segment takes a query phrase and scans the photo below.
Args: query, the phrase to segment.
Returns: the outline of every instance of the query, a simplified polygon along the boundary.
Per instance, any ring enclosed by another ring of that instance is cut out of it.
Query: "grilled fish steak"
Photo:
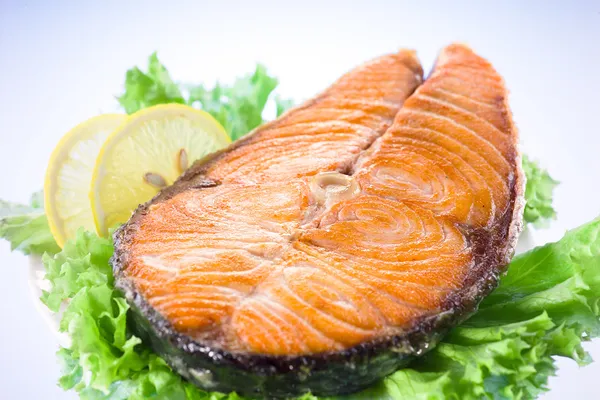
[[[464,45],[450,45],[442,51],[429,78],[421,86],[422,70],[413,52],[405,51],[381,57],[348,73],[320,95],[252,133],[229,148],[196,163],[177,182],[141,208],[115,234],[115,254],[113,261],[117,284],[132,305],[136,330],[183,376],[205,389],[275,397],[298,395],[310,391],[319,395],[347,393],[366,387],[432,347],[447,330],[470,315],[481,299],[495,287],[499,275],[510,260],[520,228],[523,202],[523,182],[517,148],[517,134],[507,105],[505,84],[491,65]]]

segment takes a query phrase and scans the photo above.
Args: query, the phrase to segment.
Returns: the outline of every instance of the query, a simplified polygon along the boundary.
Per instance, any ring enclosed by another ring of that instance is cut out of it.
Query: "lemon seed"
[[[166,180],[160,175],[155,173],[149,172],[144,175],[144,180],[149,184],[157,188],[163,188],[167,186]]]
[[[178,160],[178,165],[180,173],[181,173],[185,172],[188,168],[188,158],[187,153],[184,148],[179,151]]]

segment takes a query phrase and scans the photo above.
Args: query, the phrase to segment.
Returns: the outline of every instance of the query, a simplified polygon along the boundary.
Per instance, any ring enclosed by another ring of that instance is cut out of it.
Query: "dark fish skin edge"
[[[517,239],[522,227],[522,218],[524,203],[524,177],[522,173],[520,154],[516,151],[507,158],[516,173],[509,178],[510,199],[508,207],[492,228],[474,230],[465,226],[462,230],[473,247],[474,267],[466,278],[463,288],[445,301],[439,314],[418,320],[402,334],[378,338],[341,351],[298,356],[272,356],[257,354],[236,354],[220,349],[210,347],[174,330],[170,323],[149,305],[124,273],[128,263],[128,254],[125,247],[135,234],[139,219],[148,212],[151,205],[164,201],[187,189],[217,186],[220,182],[205,179],[205,171],[224,154],[253,140],[253,134],[249,134],[225,149],[199,160],[171,186],[164,189],[150,201],[138,207],[128,222],[114,232],[115,252],[111,260],[115,277],[115,285],[124,295],[131,307],[129,327],[179,374],[199,387],[208,391],[231,392],[254,398],[277,399],[293,397],[311,392],[319,397],[352,393],[368,387],[382,378],[406,366],[415,358],[432,349],[450,329],[464,321],[475,312],[480,301],[497,287],[500,275],[504,272],[513,255]],[[506,115],[511,128],[516,133],[511,117]]]

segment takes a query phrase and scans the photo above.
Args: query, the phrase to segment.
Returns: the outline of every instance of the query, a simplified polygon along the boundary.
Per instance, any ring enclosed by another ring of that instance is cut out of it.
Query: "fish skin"
[[[420,82],[418,60],[404,51],[395,56],[408,64],[401,78],[415,87],[393,90],[398,107],[394,115],[377,100],[383,92],[352,83],[369,65],[352,71],[319,96],[260,129],[223,152],[196,163],[179,181],[139,209],[128,223],[116,232],[114,265],[118,285],[139,300],[134,307],[151,319],[157,316],[168,326],[167,335],[182,335],[187,343],[198,343],[228,359],[233,368],[280,371],[300,363],[318,364],[320,359],[343,360],[344,355],[364,352],[371,354],[394,343],[412,343],[405,352],[409,355],[430,347],[445,330],[464,319],[493,288],[511,256],[522,224],[523,182],[517,146],[517,135],[507,103],[505,84],[489,63],[461,44],[445,47],[427,81],[409,96]],[[323,206],[310,191],[310,177],[327,170],[348,173],[360,184],[361,192],[354,198]],[[371,103],[384,113],[375,116],[332,109],[337,92],[347,105],[348,92],[358,95],[364,92],[376,99]],[[288,152],[268,163],[268,154],[296,143],[295,161],[287,168]],[[308,389],[326,394],[315,380],[298,386],[299,393]],[[325,146],[314,146],[328,129],[336,137]],[[399,356],[380,376],[407,362]],[[316,128],[302,131],[302,141],[293,135],[295,126]],[[310,122],[311,114],[329,118],[325,124]],[[357,386],[368,384],[364,379],[357,379]],[[224,388],[245,390],[232,384]]]

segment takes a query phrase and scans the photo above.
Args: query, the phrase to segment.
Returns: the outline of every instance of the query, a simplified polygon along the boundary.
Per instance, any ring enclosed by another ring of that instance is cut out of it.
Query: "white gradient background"
[[[443,1],[405,1],[331,2],[308,0],[286,5],[282,2],[168,1],[0,1],[0,189],[0,198],[26,202],[30,193],[42,187],[44,171],[51,150],[63,133],[79,122],[98,113],[118,110],[114,95],[120,93],[125,71],[133,65],[144,65],[148,55],[156,49],[176,80],[213,82],[217,78],[228,80],[250,71],[259,60],[281,79],[280,93],[300,100],[317,92],[349,68],[375,56],[404,46],[416,48],[427,70],[439,49],[451,41],[465,41],[492,62],[505,78],[511,91],[511,103],[526,153],[541,161],[562,183],[555,193],[559,217],[550,229],[531,233],[527,245],[558,239],[564,231],[600,215],[600,1]],[[74,399],[73,393],[63,393],[55,384],[60,372],[55,362],[56,342],[35,311],[27,285],[26,259],[21,255],[9,253],[8,243],[0,242],[0,399]],[[581,369],[572,363],[560,359],[558,377],[550,380],[551,391],[544,399],[600,400],[600,363]],[[600,361],[600,341],[587,346]]]

